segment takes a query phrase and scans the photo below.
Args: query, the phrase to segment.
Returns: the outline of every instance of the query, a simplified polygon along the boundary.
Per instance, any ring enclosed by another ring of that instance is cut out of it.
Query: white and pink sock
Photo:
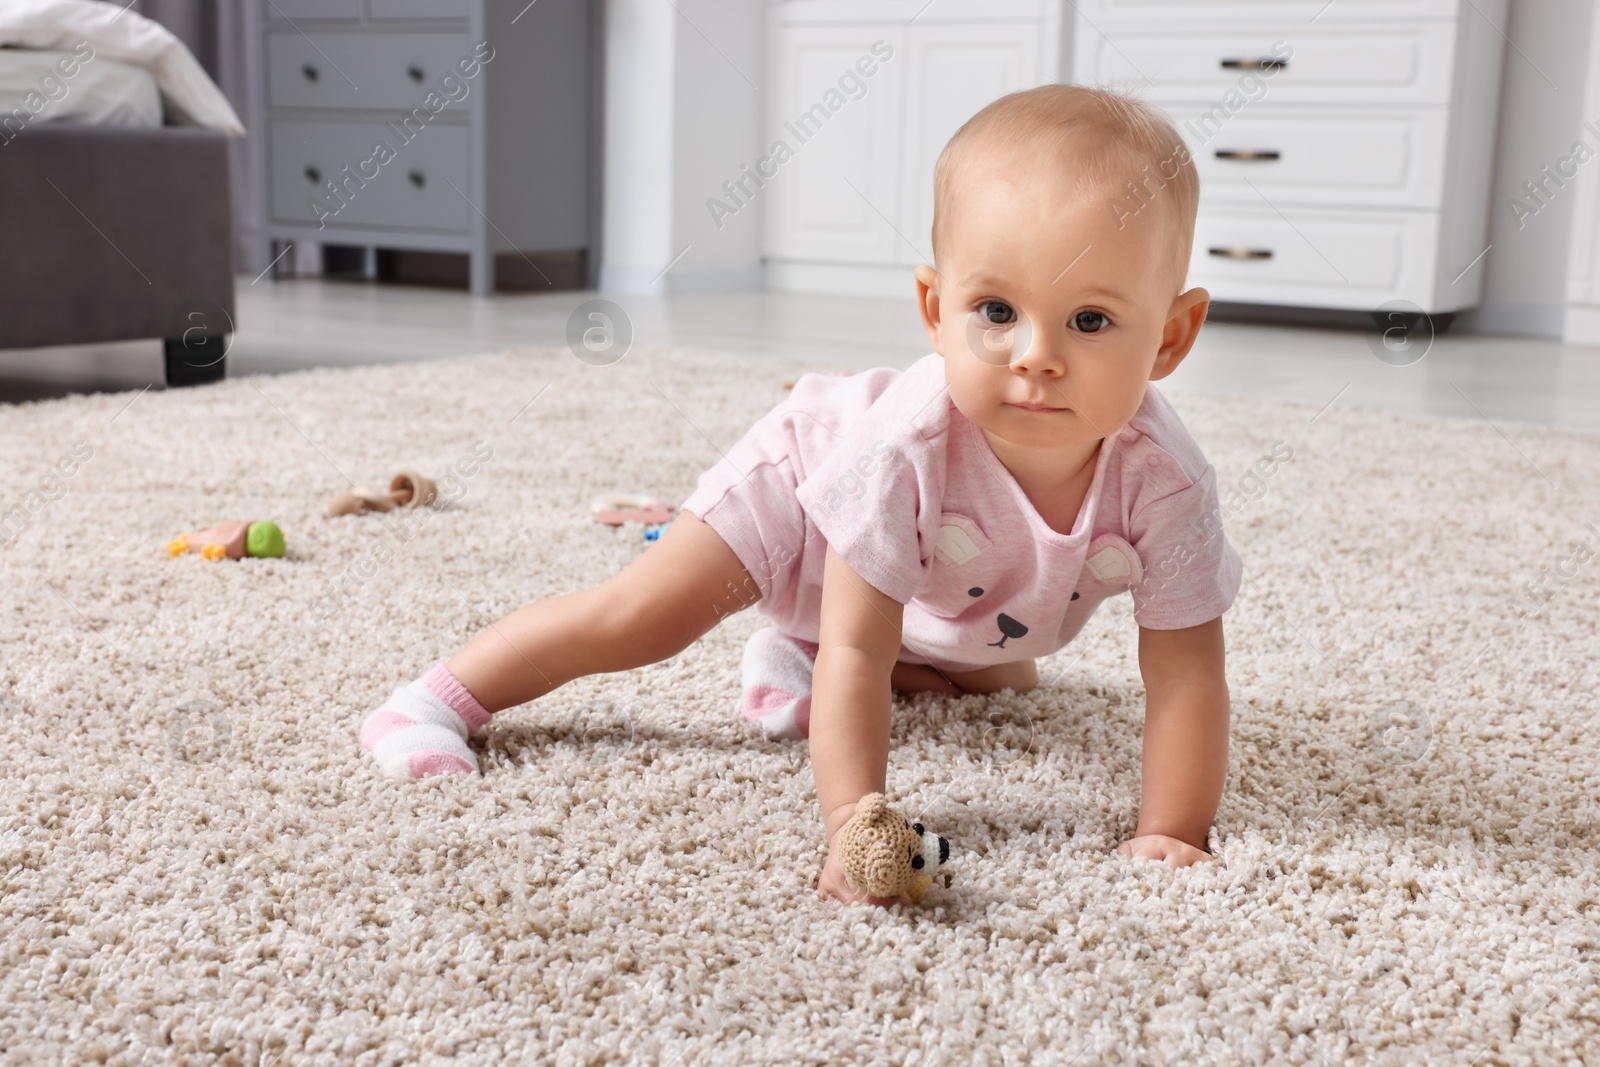
[[[768,739],[796,739],[808,737],[812,686],[812,671],[819,646],[784,634],[773,626],[755,632],[746,644],[741,667],[741,714],[745,720],[759,723]]]
[[[399,777],[418,778],[438,774],[469,774],[478,772],[477,758],[465,740],[488,724],[491,716],[441,661],[417,680],[399,689],[364,719],[359,733],[361,749],[371,754],[385,774]]]

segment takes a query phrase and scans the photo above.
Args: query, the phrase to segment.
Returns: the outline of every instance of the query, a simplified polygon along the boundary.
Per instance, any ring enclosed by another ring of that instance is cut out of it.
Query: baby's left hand
[[[1182,840],[1164,835],[1152,834],[1136,837],[1119,845],[1114,851],[1119,855],[1130,858],[1144,858],[1163,861],[1170,867],[1176,869],[1202,862],[1215,862],[1214,857]]]

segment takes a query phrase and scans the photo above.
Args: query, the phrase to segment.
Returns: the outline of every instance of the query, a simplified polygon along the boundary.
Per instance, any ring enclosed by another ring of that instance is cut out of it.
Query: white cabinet
[[[1207,288],[1216,301],[1365,310],[1399,300],[1431,313],[1447,313],[1476,304],[1481,294],[1506,0],[1316,0],[1082,0],[1074,41],[1073,82],[1126,87],[1168,111],[1194,157],[1201,177],[1201,202],[1188,284]]]
[[[928,7],[877,0],[838,3],[827,0],[782,0],[772,6],[767,119],[769,154],[784,146],[791,155],[767,168],[776,171],[766,192],[764,248],[769,286],[778,290],[903,296],[912,290],[912,267],[931,258],[933,167],[947,139],[976,111],[1006,93],[1055,80],[1060,66],[1061,5],[1053,0],[942,0]]]

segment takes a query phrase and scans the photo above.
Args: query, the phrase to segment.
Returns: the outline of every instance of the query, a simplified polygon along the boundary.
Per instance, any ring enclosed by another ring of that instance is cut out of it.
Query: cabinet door
[[[909,33],[907,65],[908,75],[901,210],[898,225],[915,248],[900,240],[895,249],[895,262],[906,265],[932,261],[933,181],[935,163],[948,140],[972,115],[999,97],[1043,82],[1041,34],[1038,22],[996,22],[948,25],[913,25]]]
[[[754,195],[768,198],[765,215],[766,255],[847,263],[890,263],[901,240],[895,232],[900,184],[898,151],[903,114],[905,30],[893,24],[791,26],[773,25],[767,146],[754,167],[767,181]]]

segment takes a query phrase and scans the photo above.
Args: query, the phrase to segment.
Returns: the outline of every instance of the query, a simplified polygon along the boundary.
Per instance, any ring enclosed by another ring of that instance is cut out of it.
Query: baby
[[[1184,288],[1197,207],[1199,178],[1180,137],[1161,111],[1111,92],[1054,84],[1001,97],[966,122],[945,147],[935,170],[934,263],[914,271],[921,315],[934,351],[903,372],[883,368],[848,377],[807,375],[704,476],[660,541],[600,586],[532,603],[506,616],[367,715],[359,740],[388,774],[475,773],[478,761],[465,740],[497,711],[538,698],[577,677],[638,667],[672,657],[729,615],[755,603],[773,624],[751,637],[742,661],[742,713],[772,736],[806,737],[829,846],[863,795],[885,791],[892,692],[991,693],[1037,685],[1036,659],[1065,647],[1105,598],[1131,591],[1146,693],[1141,813],[1135,834],[1116,851],[1181,866],[1211,859],[1205,847],[1227,770],[1229,715],[1222,620],[1241,583],[1241,560],[1221,532],[1215,474],[1167,401],[1148,383],[1169,376],[1190,351],[1208,310],[1208,292]],[[816,885],[822,898],[891,904],[850,887],[831,848]]]

